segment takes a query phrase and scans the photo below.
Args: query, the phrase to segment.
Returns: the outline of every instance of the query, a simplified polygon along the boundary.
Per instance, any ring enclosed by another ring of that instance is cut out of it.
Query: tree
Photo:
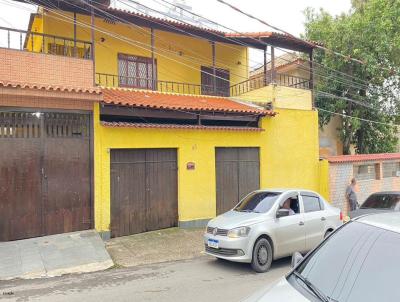
[[[305,39],[321,42],[327,48],[363,61],[364,65],[322,50],[315,50],[314,59],[318,63],[315,71],[316,85],[316,107],[326,110],[319,110],[321,128],[329,122],[333,112],[343,115],[341,128],[338,129],[343,145],[343,154],[350,154],[350,145],[355,144],[357,153],[369,153],[394,152],[397,144],[397,128],[391,125],[400,111],[399,93],[400,49],[400,1],[392,0],[352,0],[352,9],[347,13],[337,16],[333,16],[323,10],[317,11],[310,9],[306,9]],[[317,68],[322,64],[328,68]],[[377,122],[373,123],[364,120],[372,120]]]

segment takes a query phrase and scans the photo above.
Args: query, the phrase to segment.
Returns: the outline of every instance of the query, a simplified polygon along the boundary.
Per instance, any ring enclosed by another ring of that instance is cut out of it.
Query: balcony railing
[[[110,74],[100,73],[96,73],[96,84],[100,86],[107,87],[119,87],[143,89],[164,92],[176,93],[183,94],[204,95],[225,96],[229,96],[229,89],[222,89],[218,87],[216,89],[211,85],[204,85],[171,81],[166,81],[156,80],[149,78],[131,77],[114,75]]]
[[[222,96],[226,97],[233,96],[237,96],[269,85],[275,82],[277,85],[302,89],[309,89],[310,85],[310,80],[285,74],[275,74],[275,81],[272,81],[272,77],[268,74],[265,78],[263,74],[249,79],[229,87],[216,87],[216,89],[211,85],[205,85],[167,81],[154,80],[150,78],[131,77],[102,73],[96,73],[96,84],[105,87],[119,87],[134,88],[184,94]]]
[[[91,42],[63,37],[28,31],[21,30],[4,27],[0,27],[0,47],[4,48],[20,50],[33,52],[80,58],[87,59],[91,59],[92,55],[91,53],[92,47]]]
[[[277,73],[275,75],[275,81],[270,73],[266,75],[261,74],[244,81],[231,86],[230,89],[230,96],[237,96],[269,85],[273,83],[278,84],[276,85],[282,86],[301,89],[310,89],[310,81],[311,80],[307,79],[285,74]]]

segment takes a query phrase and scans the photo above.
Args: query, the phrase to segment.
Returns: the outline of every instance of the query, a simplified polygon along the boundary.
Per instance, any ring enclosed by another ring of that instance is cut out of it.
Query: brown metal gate
[[[0,112],[0,241],[6,241],[87,229],[91,228],[91,172],[90,139],[90,116],[85,114],[44,112]]]
[[[116,237],[176,226],[178,218],[177,185],[177,156],[176,149],[122,149],[111,151],[111,236]]]
[[[239,200],[252,191],[260,188],[260,173],[259,152],[259,148],[251,147],[247,148],[216,148],[216,174],[217,208],[217,215],[221,214],[233,208],[237,204]]]

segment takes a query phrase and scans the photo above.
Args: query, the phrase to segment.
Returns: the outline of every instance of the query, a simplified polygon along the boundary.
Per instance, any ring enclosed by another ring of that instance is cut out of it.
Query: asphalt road
[[[9,301],[77,301],[81,302],[92,301],[98,302],[103,301],[161,301],[165,302],[174,301],[188,301],[192,302],[201,301],[240,301],[258,289],[271,283],[283,276],[289,269],[291,259],[287,258],[274,262],[269,272],[261,274],[254,273],[248,264],[241,264],[218,260],[207,256],[194,259],[183,261],[141,266],[127,269],[123,268],[112,269],[101,272],[78,275],[71,275],[46,279],[6,281],[0,282],[0,300]]]

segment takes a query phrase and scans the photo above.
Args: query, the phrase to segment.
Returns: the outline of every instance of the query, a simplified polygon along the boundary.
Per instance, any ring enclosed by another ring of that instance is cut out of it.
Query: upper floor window
[[[203,95],[211,95],[230,96],[230,75],[229,70],[226,70],[218,68],[215,69],[215,82],[214,81],[214,72],[212,67],[201,66],[201,91]],[[214,83],[216,84],[214,88]]]
[[[156,87],[156,78],[157,70],[156,59],[154,62],[154,73],[153,68],[152,58],[137,56],[122,54],[118,54],[118,64],[119,86],[146,89],[152,89]]]
[[[400,176],[400,162],[390,162],[386,163],[383,163],[382,168],[383,172],[383,176],[384,178]]]
[[[358,180],[369,180],[376,179],[376,173],[375,164],[366,164],[364,165],[358,165],[354,166],[354,177]]]

